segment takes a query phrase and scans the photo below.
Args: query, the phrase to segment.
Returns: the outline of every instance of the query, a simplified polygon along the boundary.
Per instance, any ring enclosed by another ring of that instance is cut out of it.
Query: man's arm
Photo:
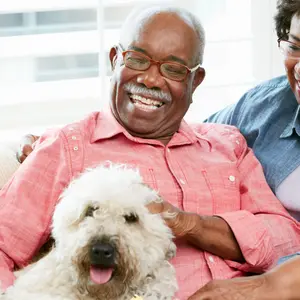
[[[1,288],[5,289],[14,282],[14,277],[12,272],[15,266],[21,267],[27,264],[35,253],[46,240],[50,232],[50,226],[53,211],[56,203],[61,192],[70,180],[70,167],[66,158],[66,153],[65,140],[60,131],[52,132],[41,137],[35,149],[21,166],[8,183],[0,192],[0,276]]]
[[[216,280],[212,281],[199,290],[187,300],[233,300],[231,299],[240,300],[291,300],[300,299],[300,257],[297,257],[290,260],[268,272],[262,275],[224,280]]]
[[[254,155],[252,150],[248,149],[245,140],[241,138],[240,134],[236,132],[230,133],[235,135],[241,142],[242,151],[239,157],[238,168],[240,175],[240,186],[241,196],[240,200],[241,210],[226,213],[211,217],[207,217],[197,216],[197,221],[195,226],[187,234],[187,238],[202,249],[224,258],[230,267],[236,268],[246,272],[263,272],[268,269],[282,256],[299,251],[300,247],[300,229],[299,225],[286,211],[279,201],[274,195],[268,185],[264,176],[262,168],[260,164]]]
[[[243,254],[235,237],[229,225],[221,218],[213,216],[203,216],[195,215],[194,227],[190,231],[189,230],[184,238],[201,249],[223,258],[226,259],[238,262],[244,262],[245,260]]]
[[[236,239],[229,225],[221,218],[213,216],[201,216],[194,213],[182,211],[166,201],[160,200],[162,201],[154,201],[147,205],[147,207],[151,213],[160,213],[165,219],[166,224],[170,227],[175,237],[186,239],[200,249],[214,254],[222,258],[240,262],[244,262],[243,255]]]
[[[261,165],[255,157],[252,150],[248,149],[246,142],[237,129],[232,128],[232,131],[228,133],[237,148],[235,152],[238,160],[237,167],[239,172],[240,206],[240,210],[229,212],[214,216],[202,216],[181,211],[166,202],[153,204],[149,206],[151,212],[158,213],[168,211],[176,217],[167,217],[166,222],[173,232],[178,237],[185,238],[199,248],[223,258],[230,267],[246,272],[255,272],[260,273],[265,271],[269,268],[282,256],[299,251],[300,247],[300,229],[299,225],[286,211],[279,201],[274,195],[266,182]],[[234,142],[239,139],[239,146]],[[222,197],[214,201],[222,201]]]

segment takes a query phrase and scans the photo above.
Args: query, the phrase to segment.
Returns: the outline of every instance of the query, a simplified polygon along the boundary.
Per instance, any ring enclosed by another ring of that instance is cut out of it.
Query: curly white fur
[[[177,285],[174,267],[167,261],[174,256],[176,248],[172,240],[173,236],[170,230],[159,215],[150,214],[144,205],[159,198],[158,193],[144,184],[141,177],[137,171],[118,165],[111,165],[107,167],[101,166],[85,172],[77,179],[72,182],[63,194],[54,212],[52,234],[55,240],[55,246],[49,254],[36,263],[25,268],[16,280],[14,286],[10,287],[0,299],[7,300],[131,300],[136,294],[145,300],[172,299],[177,291]],[[111,280],[103,284],[96,284],[91,280],[89,270],[91,266],[88,253],[93,241],[104,239],[116,247],[116,276],[112,276]],[[126,222],[126,216],[133,214],[138,218],[136,222]]]

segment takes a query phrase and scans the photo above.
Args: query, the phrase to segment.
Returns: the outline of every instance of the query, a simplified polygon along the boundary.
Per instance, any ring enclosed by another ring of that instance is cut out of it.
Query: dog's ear
[[[172,242],[171,242],[166,252],[165,258],[167,259],[165,260],[170,260],[172,258],[176,255],[176,245]]]

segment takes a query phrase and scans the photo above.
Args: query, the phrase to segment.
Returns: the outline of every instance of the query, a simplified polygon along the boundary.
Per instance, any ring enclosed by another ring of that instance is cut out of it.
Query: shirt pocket
[[[220,165],[213,168],[211,167],[202,170],[202,174],[205,179],[208,188],[212,197],[212,215],[228,212],[240,210],[240,183],[239,172],[235,166],[224,166]]]
[[[116,161],[114,161],[111,159],[103,162],[102,161],[102,165],[109,167],[111,163],[118,164],[125,167],[129,169],[132,169],[138,171],[142,178],[143,182],[151,188],[155,190],[157,190],[157,181],[154,172],[153,168],[143,165],[140,164],[136,162],[128,160]],[[95,167],[100,164],[98,163],[94,165],[91,167]]]
[[[157,181],[154,172],[153,168],[150,168],[142,166],[143,167],[139,166],[135,168],[139,171],[139,172],[142,177],[144,183],[154,190],[158,190]]]

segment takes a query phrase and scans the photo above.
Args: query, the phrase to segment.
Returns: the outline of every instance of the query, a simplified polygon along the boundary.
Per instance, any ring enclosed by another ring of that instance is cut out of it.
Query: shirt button
[[[236,144],[239,145],[240,144],[239,140],[236,140]]]
[[[69,130],[72,131],[75,129],[73,127],[69,127]]]
[[[76,140],[77,139],[76,136],[72,136],[72,140]]]
[[[232,183],[233,182],[235,181],[235,176],[231,175],[230,174],[229,179]]]
[[[168,147],[167,152],[170,153],[170,149]]]
[[[181,179],[179,179],[180,183],[184,185],[185,183],[185,181]]]
[[[211,256],[208,257],[208,258],[211,263],[214,263],[214,258]]]
[[[73,149],[74,151],[78,151],[78,147],[76,145]]]

